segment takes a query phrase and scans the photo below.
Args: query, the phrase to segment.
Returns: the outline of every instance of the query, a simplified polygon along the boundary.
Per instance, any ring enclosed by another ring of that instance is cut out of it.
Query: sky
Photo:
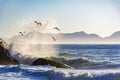
[[[19,24],[24,24],[28,21],[32,20],[36,20],[40,21],[44,19],[50,19],[55,20],[57,24],[63,33],[70,33],[75,32],[84,31],[87,33],[95,33],[103,37],[111,35],[113,32],[120,31],[120,0],[0,0],[0,36],[10,36],[10,33],[15,30],[13,29],[17,26],[23,26]]]

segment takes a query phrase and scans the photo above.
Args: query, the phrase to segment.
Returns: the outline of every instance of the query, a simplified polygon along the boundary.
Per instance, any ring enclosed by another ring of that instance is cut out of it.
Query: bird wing
[[[21,34],[23,32],[18,32]]]
[[[57,40],[52,36],[52,38],[55,42]]]
[[[60,29],[56,27],[53,29],[58,29],[56,30],[60,31]]]
[[[41,22],[37,23],[41,26],[42,26],[42,23]]]
[[[20,32],[19,33],[23,36],[23,34],[24,33]]]
[[[33,22],[36,23],[37,25],[40,24],[36,21]]]

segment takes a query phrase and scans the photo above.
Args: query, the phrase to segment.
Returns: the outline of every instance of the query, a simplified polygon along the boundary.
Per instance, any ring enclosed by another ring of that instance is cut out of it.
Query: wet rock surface
[[[71,67],[65,64],[64,64],[50,60],[42,58],[40,58],[36,60],[30,65],[49,65],[54,66],[58,68],[71,68]]]
[[[0,65],[15,65],[19,63],[11,57],[10,56],[9,52],[7,48],[8,48],[8,45],[4,40],[0,39]]]

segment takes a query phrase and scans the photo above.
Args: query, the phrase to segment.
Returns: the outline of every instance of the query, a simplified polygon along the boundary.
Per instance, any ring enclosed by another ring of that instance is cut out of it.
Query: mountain
[[[120,42],[120,31],[116,31],[118,32],[115,32],[111,35],[107,37],[105,37],[105,40],[108,41],[115,41]]]
[[[60,40],[57,40],[63,42],[67,43],[65,42],[72,43],[112,43],[110,44],[115,43],[120,43],[120,31],[115,32],[111,35],[107,37],[104,38],[99,36],[100,35],[95,34],[91,33],[93,34],[87,34],[86,32],[82,31],[81,32],[67,33],[61,33],[61,34]]]
[[[105,38],[113,38],[111,39],[116,38],[120,38],[120,31],[116,31],[118,32],[114,32],[113,34],[108,37]]]
[[[104,39],[96,34],[88,34],[83,31],[79,32],[69,33],[62,33],[61,36],[62,34],[61,39],[60,41],[65,42],[73,42],[77,43],[82,42],[92,42],[101,41]]]

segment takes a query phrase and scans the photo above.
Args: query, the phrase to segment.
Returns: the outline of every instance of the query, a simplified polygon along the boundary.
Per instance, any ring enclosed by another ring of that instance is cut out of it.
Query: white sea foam
[[[50,73],[48,75],[51,80],[120,80],[120,69],[116,69],[118,70],[115,69],[110,70],[112,69],[110,69],[106,70],[108,69],[104,70],[75,70],[61,69],[56,69],[55,71],[51,71],[47,72]]]
[[[27,80],[120,80],[120,69],[98,69],[88,70],[90,69],[86,70],[74,69],[70,69],[56,68],[48,66],[14,66],[16,67],[12,66],[9,66],[5,67],[5,65],[2,69],[0,66],[0,79],[7,80],[5,79],[9,80],[13,80],[17,79],[18,80],[22,79]]]
[[[46,57],[55,56],[55,53],[57,53],[56,49],[51,45],[49,44],[54,44],[55,42],[52,38],[53,35],[49,34],[50,33],[52,33],[51,31],[53,30],[53,32],[54,34],[54,29],[53,28],[56,26],[52,24],[54,23],[51,23],[51,21],[47,20],[47,24],[46,21],[41,21],[43,22],[42,24],[43,26],[38,25],[33,22],[34,23],[27,24],[27,25],[22,27],[22,31],[19,32],[25,32],[23,31],[27,32],[22,34],[24,35],[15,35],[15,36],[11,38],[11,40],[9,48],[10,52],[12,57],[19,61],[21,63],[26,64],[30,64],[34,59],[35,58],[42,58]],[[46,32],[47,34],[47,35],[45,34]]]

